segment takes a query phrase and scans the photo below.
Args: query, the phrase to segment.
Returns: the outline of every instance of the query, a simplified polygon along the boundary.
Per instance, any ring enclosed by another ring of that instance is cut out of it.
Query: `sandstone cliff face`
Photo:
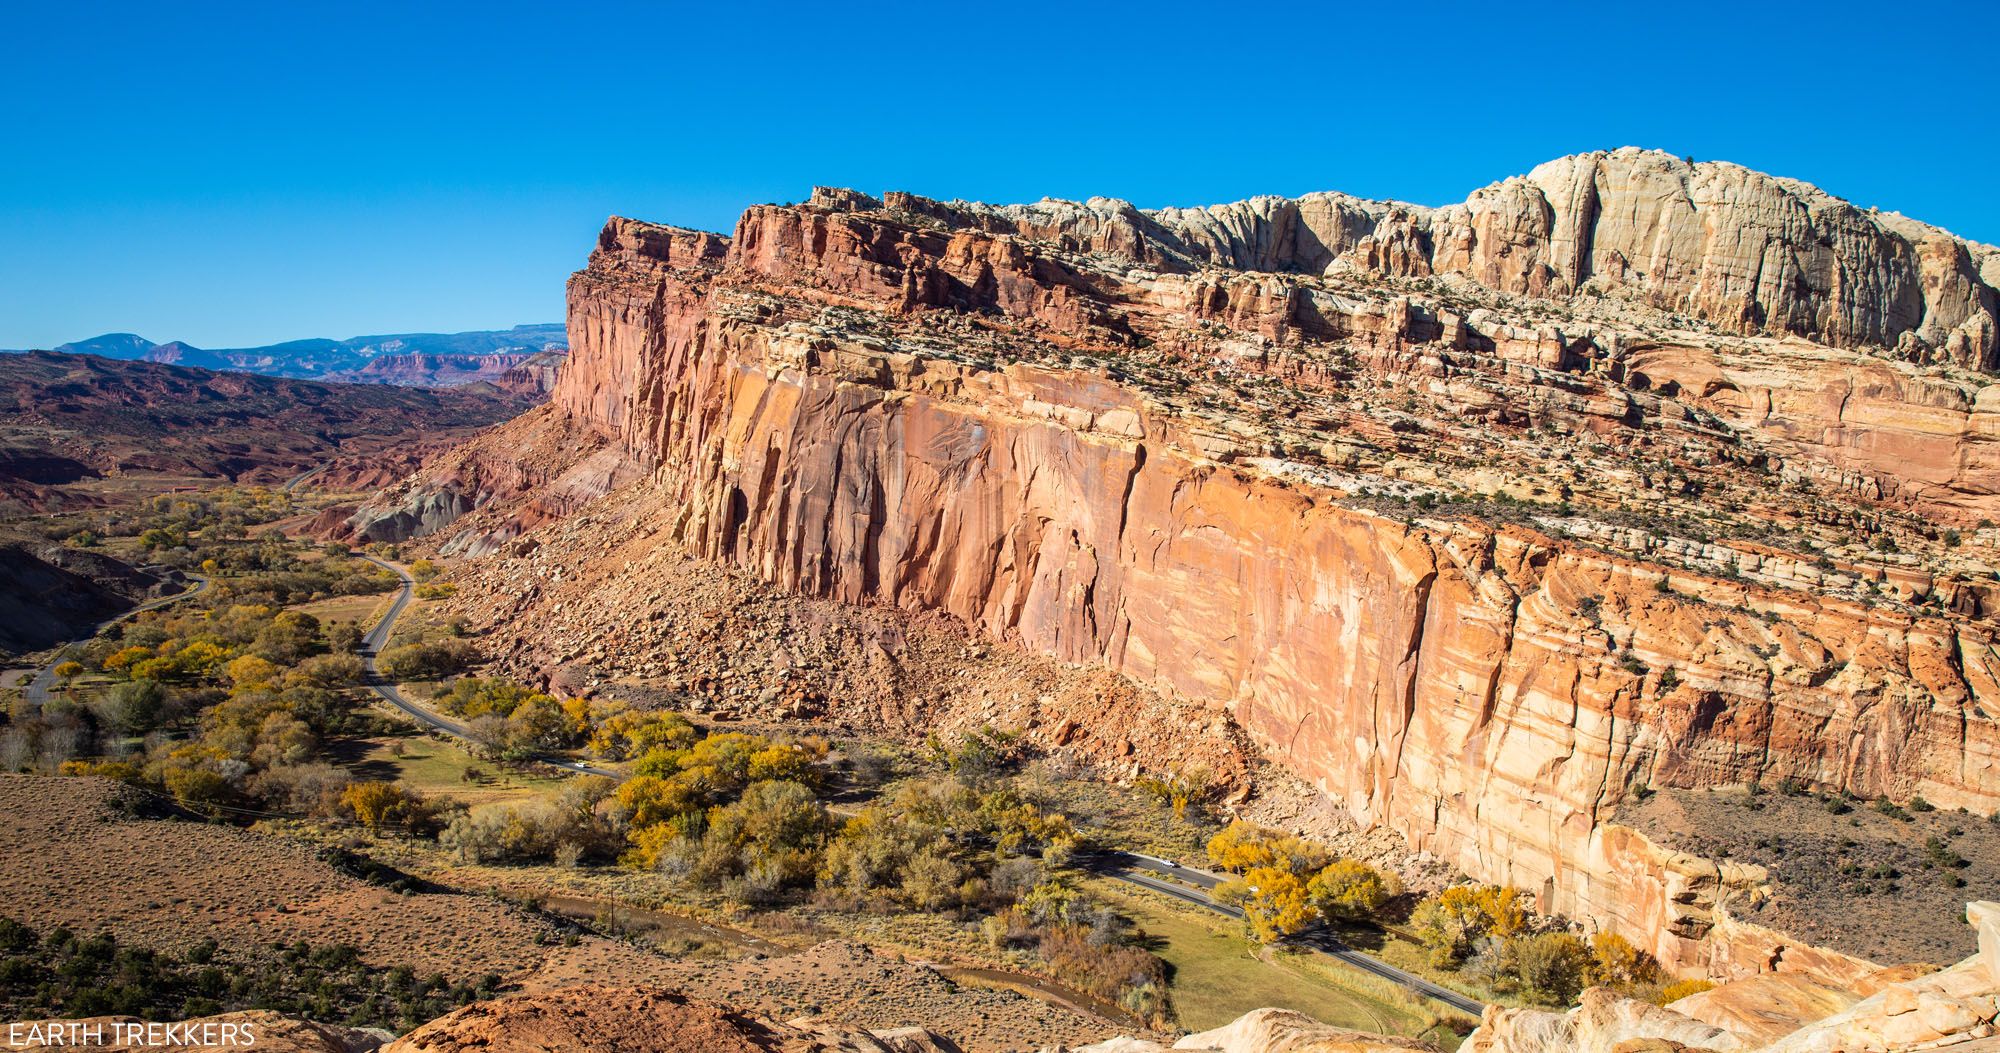
[[[1679,970],[1728,977],[1775,971],[1841,978],[1871,967],[1733,920],[1730,902],[1758,894],[1758,875],[1674,853],[1615,823],[1619,801],[1646,787],[1704,787],[1764,779],[1990,811],[2000,806],[1993,576],[1970,556],[1889,551],[1937,535],[1928,520],[2000,517],[1990,400],[1957,365],[1988,364],[1991,287],[1922,279],[1919,225],[1849,209],[1809,188],[1732,168],[1622,151],[1557,162],[1441,211],[1324,195],[1150,214],[1110,201],[996,207],[820,190],[806,206],[751,208],[730,238],[615,218],[569,289],[571,356],[548,406],[437,465],[356,517],[364,537],[446,531],[450,550],[481,554],[642,474],[661,501],[667,539],[810,596],[953,616],[980,632],[1228,711],[1264,749],[1367,825],[1383,826],[1466,873],[1535,890],[1545,906],[1625,931]],[[1966,267],[1991,262],[1989,251],[1952,242]],[[1731,333],[1807,332],[1823,343]]]
[[[573,362],[553,400],[677,488],[675,533],[702,551],[808,595],[950,613],[986,632],[1072,662],[1100,664],[1169,692],[1225,704],[1271,753],[1369,824],[1384,824],[1468,873],[1537,890],[1548,909],[1607,920],[1678,966],[1732,975],[1773,967],[1710,940],[1731,883],[1609,822],[1621,797],[1646,785],[1700,786],[1789,777],[1862,795],[1911,796],[1988,811],[2000,805],[1997,662],[1987,624],[1676,571],[1513,526],[1380,514],[1345,501],[1349,482],[1267,452],[1228,421],[1175,411],[1105,368],[1010,359],[1007,338],[1081,351],[1169,340],[1190,314],[1296,341],[1303,321],[1393,358],[1423,344],[1489,348],[1504,368],[1581,372],[1596,352],[1482,320],[1426,312],[1401,299],[1374,306],[1263,278],[1117,276],[1018,235],[1082,239],[1039,209],[921,211],[906,198],[901,215],[970,215],[1007,232],[911,225],[878,213],[752,208],[723,254],[713,237],[614,220],[570,290]],[[1749,380],[1710,385],[1701,359],[1624,350],[1618,362],[1741,398]],[[1153,260],[1145,218],[1120,213],[1087,246]],[[1799,464],[1839,470],[1837,429],[1772,424],[1801,434]],[[1216,235],[1234,263],[1285,264],[1269,237]],[[1911,407],[1905,393],[1864,384],[1875,402]],[[1752,570],[1783,586],[1788,563]],[[980,311],[1008,325],[998,346]]]

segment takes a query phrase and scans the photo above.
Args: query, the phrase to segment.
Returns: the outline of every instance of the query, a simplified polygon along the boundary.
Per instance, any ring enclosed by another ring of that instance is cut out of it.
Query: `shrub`
[[[819,849],[828,827],[828,814],[811,789],[794,782],[766,781],[750,784],[737,802],[710,810],[705,829],[698,835],[686,832],[652,853],[660,870],[697,888],[722,891],[731,898],[750,905],[767,905],[777,901],[787,890],[809,885],[814,877]]]
[[[1686,997],[1713,989],[1715,985],[1709,981],[1701,979],[1684,979],[1669,984],[1662,988],[1657,999],[1658,1004],[1665,1006]]]
[[[1553,1006],[1567,1006],[1573,1002],[1590,978],[1595,960],[1590,948],[1576,935],[1562,930],[1537,934],[1516,939],[1514,957],[1518,964],[1519,975],[1531,997]]]
[[[272,807],[322,818],[335,816],[341,811],[343,795],[351,782],[351,777],[344,771],[324,763],[274,765],[249,779],[247,787],[250,793]]]
[[[313,686],[325,688],[337,688],[351,686],[360,682],[365,674],[365,669],[359,657],[346,653],[335,653],[307,658],[294,667],[286,677],[288,683],[294,681]]]
[[[97,708],[98,715],[111,728],[127,734],[141,734],[156,727],[166,703],[166,692],[158,682],[149,680],[133,680],[114,685]]]
[[[368,964],[352,946],[295,944],[278,954],[237,961],[212,941],[201,941],[181,954],[125,944],[108,934],[81,939],[61,928],[43,935],[15,922],[0,920],[0,1005],[23,1018],[94,1015],[126,1015],[155,1020],[209,1015],[223,1011],[264,1009],[290,1016],[342,1020],[351,1025],[403,1029],[495,992],[500,978],[491,976],[477,984],[449,984],[441,975],[419,980],[408,970],[383,970]]]
[[[385,649],[378,657],[377,665],[385,676],[395,681],[413,681],[438,679],[460,673],[477,659],[476,650],[467,642],[456,638],[427,643],[419,643]]]
[[[484,805],[456,815],[438,836],[439,844],[466,862],[500,863],[562,862],[572,865],[581,858],[608,853],[612,833],[588,804],[589,793],[572,798],[568,790],[562,800]]]
[[[615,713],[598,722],[589,739],[588,748],[597,755],[612,760],[621,760],[643,755],[654,749],[671,751],[686,750],[701,736],[692,724],[679,714],[670,712],[646,713],[624,711]]]
[[[402,829],[420,836],[428,836],[436,832],[437,812],[420,794],[393,783],[380,781],[365,781],[351,784],[341,793],[341,805],[359,822],[378,832],[386,828]]]
[[[1212,863],[1220,869],[1233,872],[1244,872],[1255,867],[1276,866],[1298,875],[1310,874],[1322,868],[1330,861],[1325,850],[1296,837],[1265,829],[1237,819],[1207,842],[1207,853]]]
[[[1190,807],[1198,807],[1211,793],[1211,776],[1205,769],[1195,768],[1159,776],[1151,775],[1143,776],[1134,783],[1135,788],[1168,805],[1175,819],[1185,820]]]
[[[1660,971],[1658,962],[1649,954],[1636,948],[1624,937],[1615,933],[1599,932],[1591,937],[1593,964],[1590,981],[1615,988],[1628,990],[1643,985],[1658,982]]]

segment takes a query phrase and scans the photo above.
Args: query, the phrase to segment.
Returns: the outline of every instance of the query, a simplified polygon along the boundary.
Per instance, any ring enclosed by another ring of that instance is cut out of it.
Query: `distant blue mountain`
[[[90,339],[64,344],[52,349],[60,353],[91,354],[122,360],[143,360],[148,352],[157,346],[151,341],[132,333],[108,333]]]
[[[335,379],[366,367],[371,361],[390,354],[462,357],[502,354],[526,354],[568,347],[565,326],[556,323],[523,325],[504,330],[359,336],[344,340],[313,338],[248,348],[204,349],[179,341],[157,344],[134,333],[111,333],[59,345],[51,350],[62,353],[95,355],[112,359],[146,361],[285,377]]]

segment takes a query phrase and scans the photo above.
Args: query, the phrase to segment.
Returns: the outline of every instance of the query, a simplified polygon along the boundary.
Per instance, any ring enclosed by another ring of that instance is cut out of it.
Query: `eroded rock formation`
[[[885,204],[966,226],[1177,269],[1215,266],[1262,272],[1351,273],[1381,277],[1461,276],[1493,289],[1545,298],[1590,294],[1632,299],[1742,333],[1791,333],[1841,347],[1875,346],[1980,370],[1995,367],[2000,253],[1907,218],[1858,208],[1806,184],[1719,162],[1694,163],[1656,151],[1627,148],[1564,157],[1474,192],[1464,203],[1436,209],[1321,192],[1296,199],[1262,197],[1220,206],[1144,212],[1112,199],[997,207],[929,202],[891,194]],[[873,204],[850,195],[822,200],[837,208]]]
[[[572,357],[547,409],[362,514],[362,536],[407,536],[502,495],[529,495],[527,511],[446,534],[449,549],[479,554],[641,473],[667,495],[669,539],[808,595],[954,616],[981,633],[1224,708],[1274,756],[1368,825],[1384,825],[1470,875],[1531,888],[1553,909],[1626,931],[1680,970],[1739,976],[1814,960],[1779,937],[1729,920],[1727,900],[1756,879],[1669,852],[1611,821],[1621,800],[1646,788],[1790,779],[1815,788],[1989,810],[2000,806],[1993,578],[1981,548],[1945,549],[1925,517],[2000,514],[1986,398],[1962,368],[1992,365],[1992,251],[1738,168],[1622,151],[1558,161],[1438,211],[1326,195],[1150,214],[1108,201],[996,207],[820,190],[806,206],[750,208],[731,239],[615,218],[569,289]],[[561,463],[529,471],[536,435],[583,435]],[[1834,954],[1814,971],[1870,968]]]
[[[1121,1037],[1067,1051],[1059,1047],[1043,1053],[1167,1053],[1168,1049],[1196,1053],[1400,1053],[1431,1048],[1422,1042],[1329,1026],[1295,1011],[1266,1008],[1255,1010],[1224,1026],[1184,1037],[1168,1046],[1151,1040]]]
[[[2000,1035],[2000,904],[1977,902],[1967,906],[1967,920],[1978,932],[1980,951],[1948,969],[1908,978],[1893,971],[1846,986],[1816,984],[1801,979],[1764,976],[1741,980],[1658,1007],[1599,988],[1586,991],[1580,1006],[1565,1013],[1491,1007],[1462,1048],[1469,1053],[1700,1053],[1899,1053],[1935,1049],[1981,1051],[1993,1048]]]

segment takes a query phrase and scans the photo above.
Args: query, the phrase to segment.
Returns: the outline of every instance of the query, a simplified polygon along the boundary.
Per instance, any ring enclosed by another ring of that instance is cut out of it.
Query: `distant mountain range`
[[[497,379],[538,355],[537,366],[561,355],[568,349],[564,324],[520,325],[506,330],[359,336],[344,340],[313,338],[247,348],[203,349],[179,340],[159,344],[132,333],[110,333],[57,346],[55,352],[306,379],[428,387],[447,387]]]

